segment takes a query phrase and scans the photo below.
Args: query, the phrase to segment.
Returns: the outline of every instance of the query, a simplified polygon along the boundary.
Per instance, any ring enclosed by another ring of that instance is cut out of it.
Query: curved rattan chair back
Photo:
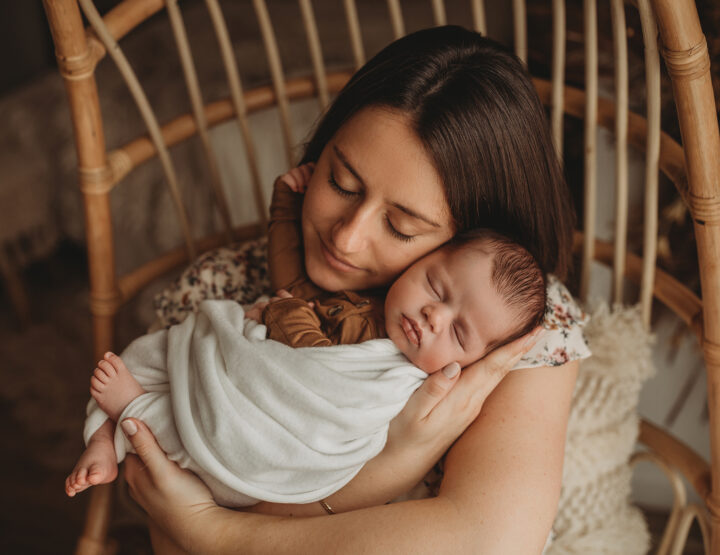
[[[194,258],[200,252],[232,239],[250,238],[264,232],[266,208],[254,140],[247,114],[274,105],[281,120],[286,165],[294,163],[290,102],[315,97],[323,108],[367,57],[355,0],[344,0],[343,7],[354,65],[335,72],[326,68],[311,0],[298,0],[313,70],[290,80],[284,74],[278,43],[265,0],[253,0],[252,4],[270,69],[271,84],[245,91],[219,1],[205,0],[227,77],[230,97],[206,103],[202,94],[182,12],[177,0],[124,0],[102,17],[90,0],[43,0],[54,38],[58,63],[66,84],[76,139],[79,180],[85,206],[95,358],[113,346],[113,318],[119,308],[157,276]],[[591,263],[595,260],[612,267],[612,300],[623,301],[624,279],[638,282],[644,322],[649,327],[653,297],[667,306],[693,330],[702,344],[707,368],[711,438],[711,466],[648,422],[642,425],[641,440],[658,452],[661,464],[681,471],[705,502],[706,511],[675,508],[660,550],[679,549],[694,517],[704,531],[712,528],[711,552],[720,554],[720,496],[712,484],[720,484],[720,451],[717,394],[720,365],[720,181],[720,145],[707,48],[692,0],[631,0],[610,0],[614,57],[614,92],[610,101],[598,94],[598,29],[596,0],[584,0],[584,89],[565,85],[566,8],[564,0],[552,0],[552,43],[551,78],[534,80],[542,101],[549,107],[552,132],[558,153],[563,153],[563,115],[582,119],[584,127],[584,186],[583,229],[575,241],[581,257],[580,294],[584,299],[592,281]],[[184,245],[122,276],[116,275],[109,193],[137,166],[156,156],[160,162],[173,198]],[[118,42],[140,24],[165,10],[177,47],[192,110],[160,123]],[[660,172],[672,180],[692,215],[698,251],[703,300],[676,279],[656,267],[658,224],[658,177]],[[215,235],[196,238],[179,191],[177,175],[168,148],[192,137],[199,137],[222,227]],[[258,216],[256,223],[234,228],[210,138],[210,128],[236,117],[246,150],[252,195]],[[120,70],[146,126],[139,137],[107,151],[94,71],[98,62],[109,56]],[[613,243],[596,239],[597,126],[606,127],[615,136],[615,230]],[[644,114],[629,112],[626,8],[638,10],[643,34],[647,100]],[[642,258],[628,250],[628,145],[645,152],[645,171]],[[108,521],[109,487],[94,488],[87,524],[77,551],[84,553],[101,553]],[[660,52],[672,81],[683,146],[660,131]],[[512,1],[514,49],[524,62],[528,56],[525,1]],[[394,37],[401,37],[406,31],[400,0],[387,0],[387,12]],[[487,31],[483,0],[470,0],[468,10],[475,30]],[[444,0],[430,1],[434,24],[447,23]],[[85,29],[82,14],[90,24]]]

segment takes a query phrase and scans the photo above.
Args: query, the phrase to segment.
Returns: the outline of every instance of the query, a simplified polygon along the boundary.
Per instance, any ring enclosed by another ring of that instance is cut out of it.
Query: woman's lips
[[[407,317],[403,313],[402,318],[401,326],[406,335],[408,339],[413,345],[418,346],[421,344],[422,338],[422,331],[415,321]]]
[[[339,258],[335,255],[327,248],[321,239],[320,244],[321,250],[325,259],[329,266],[339,271],[348,273],[357,271],[361,269]]]

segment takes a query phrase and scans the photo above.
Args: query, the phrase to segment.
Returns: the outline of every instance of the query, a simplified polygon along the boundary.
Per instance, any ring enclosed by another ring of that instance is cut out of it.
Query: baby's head
[[[455,360],[463,367],[480,359],[494,349],[526,334],[542,322],[546,300],[546,284],[544,275],[536,261],[528,251],[503,235],[483,228],[461,234],[415,263],[394,282],[387,294],[385,305],[385,323],[388,336],[411,362],[428,373],[434,373]]]

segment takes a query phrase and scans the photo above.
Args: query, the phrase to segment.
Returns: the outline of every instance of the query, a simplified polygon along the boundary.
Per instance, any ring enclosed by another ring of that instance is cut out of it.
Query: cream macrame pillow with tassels
[[[644,329],[638,307],[615,306],[611,311],[605,303],[593,309],[584,333],[594,356],[580,362],[568,426],[562,488],[558,511],[553,528],[554,539],[545,552],[549,555],[572,554],[645,554],[649,551],[650,537],[640,510],[629,503],[631,474],[629,462],[638,434],[639,418],[636,411],[642,384],[655,373],[651,357],[652,336]]]

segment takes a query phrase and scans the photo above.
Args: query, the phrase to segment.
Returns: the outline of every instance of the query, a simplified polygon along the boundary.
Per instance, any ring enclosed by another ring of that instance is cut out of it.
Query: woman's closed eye
[[[356,197],[362,194],[362,192],[350,190],[345,188],[340,185],[335,177],[334,173],[330,171],[328,182],[332,189],[341,196],[347,198],[351,198]],[[411,242],[416,236],[401,232],[391,221],[389,214],[385,214],[385,223],[389,232],[395,238],[405,242]]]
[[[402,233],[395,227],[390,219],[389,215],[385,214],[385,221],[389,231],[393,237],[405,242],[409,242],[413,240],[416,236]]]
[[[360,192],[349,190],[344,188],[340,186],[335,177],[333,172],[331,171],[328,178],[328,182],[333,190],[342,196],[347,198],[354,197],[360,194]]]

